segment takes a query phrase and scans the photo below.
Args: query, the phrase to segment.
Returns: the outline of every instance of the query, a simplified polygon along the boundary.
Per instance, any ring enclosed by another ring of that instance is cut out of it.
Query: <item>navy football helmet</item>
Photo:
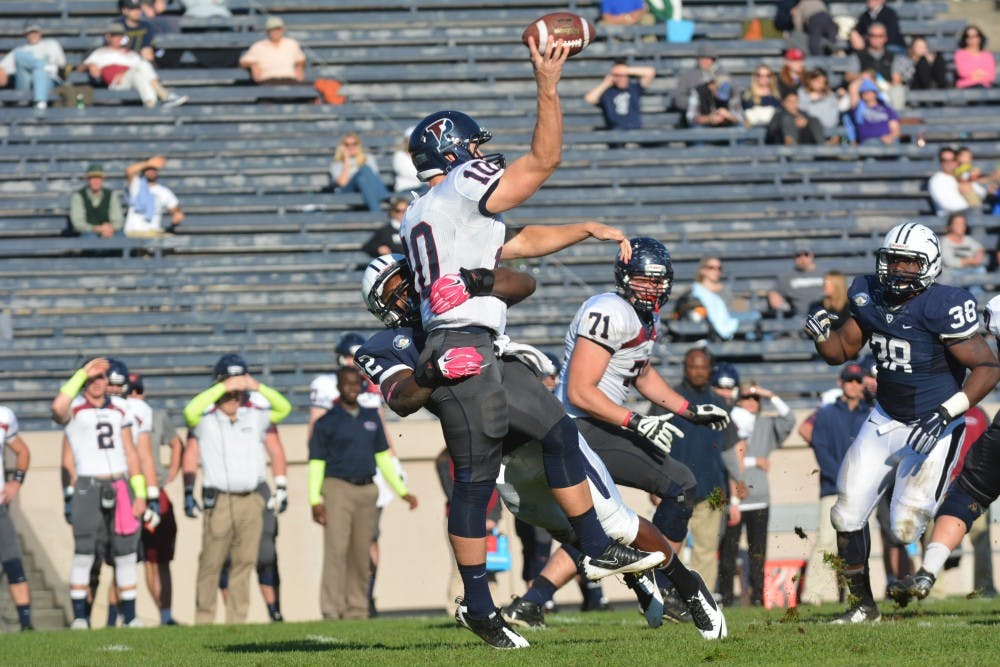
[[[720,361],[715,364],[710,376],[710,384],[715,387],[719,387],[725,389],[734,389],[740,386],[740,377],[736,368],[732,363],[725,361]]]
[[[129,371],[127,365],[121,360],[114,358],[108,358],[109,367],[107,373],[108,385],[116,387],[121,387],[121,396],[127,396],[129,393]]]
[[[386,326],[391,328],[419,323],[421,319],[420,313],[419,298],[414,288],[412,276],[407,259],[402,254],[386,254],[372,260],[367,266],[363,275],[361,292],[368,310]],[[389,294],[384,293],[386,283],[397,274],[401,279],[393,290]]]
[[[243,357],[234,353],[222,355],[216,363],[213,370],[213,378],[215,382],[220,382],[228,378],[248,374],[248,365]]]
[[[487,155],[477,155],[473,152],[492,138],[491,133],[466,114],[456,111],[446,110],[431,114],[418,123],[410,136],[408,149],[416,169],[419,180],[426,182],[435,176],[448,173],[454,167],[474,159],[480,158],[501,168],[505,168],[505,158],[501,152]],[[455,156],[453,162],[447,158],[449,154]],[[476,148],[469,148],[472,143],[476,144]]]
[[[939,241],[937,235],[926,226],[916,223],[902,223],[892,228],[887,234],[881,246],[877,252],[876,271],[879,282],[891,294],[897,297],[908,297],[918,294],[935,282],[942,269],[942,261]],[[916,272],[903,271],[898,268],[890,270],[889,265],[893,259],[901,259],[917,261],[919,267]]]
[[[620,252],[615,262],[615,281],[618,294],[631,303],[636,310],[645,312],[658,311],[668,300],[674,276],[670,255],[664,245],[658,241],[649,237],[637,237],[630,240],[632,255],[628,263],[622,260]],[[634,278],[644,278],[653,279],[658,282],[634,285]]]
[[[335,348],[336,355],[345,356],[353,356],[359,347],[364,344],[365,340],[361,335],[354,332],[350,332],[343,335]]]

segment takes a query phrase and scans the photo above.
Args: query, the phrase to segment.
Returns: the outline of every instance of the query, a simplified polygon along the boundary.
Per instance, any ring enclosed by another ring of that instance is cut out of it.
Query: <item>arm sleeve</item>
[[[278,391],[262,383],[258,383],[258,392],[271,404],[270,420],[272,424],[277,424],[287,418],[292,411],[292,407],[289,401]]]
[[[308,465],[308,501],[310,506],[322,504],[323,500],[322,493],[322,484],[325,477],[325,472],[326,462],[318,459],[310,459]]]
[[[201,419],[206,409],[221,397],[225,393],[225,389],[222,383],[217,383],[195,396],[185,407],[183,413],[186,425],[190,428],[197,426]]]
[[[396,470],[391,454],[389,450],[384,450],[375,454],[375,462],[386,481],[395,492],[401,497],[408,495],[408,489]]]

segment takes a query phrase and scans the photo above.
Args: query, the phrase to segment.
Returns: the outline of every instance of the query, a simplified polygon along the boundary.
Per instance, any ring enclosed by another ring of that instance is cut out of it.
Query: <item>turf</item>
[[[650,630],[632,609],[584,614],[563,612],[548,616],[549,629],[525,633],[533,647],[524,651],[501,652],[490,648],[446,618],[386,618],[357,622],[320,622],[261,625],[98,630],[90,632],[37,632],[0,637],[0,663],[10,665],[215,665],[428,665],[533,665],[690,665],[699,663],[753,665],[1000,665],[1000,642],[996,633],[1000,622],[1000,600],[956,598],[925,603],[902,611],[882,602],[883,622],[874,626],[832,626],[827,623],[841,608],[832,606],[786,610],[732,609],[727,614],[730,638],[721,642],[705,642],[691,625],[666,624],[658,630]]]

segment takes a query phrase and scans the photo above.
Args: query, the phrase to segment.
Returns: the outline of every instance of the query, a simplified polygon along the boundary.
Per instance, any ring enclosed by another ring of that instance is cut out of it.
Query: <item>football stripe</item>
[[[544,52],[548,37],[547,25],[544,20],[539,19],[535,24],[539,35],[538,40],[537,48],[539,52]]]
[[[580,22],[582,29],[582,33],[583,41],[581,49],[589,45],[591,39],[590,30],[590,22],[583,18]]]

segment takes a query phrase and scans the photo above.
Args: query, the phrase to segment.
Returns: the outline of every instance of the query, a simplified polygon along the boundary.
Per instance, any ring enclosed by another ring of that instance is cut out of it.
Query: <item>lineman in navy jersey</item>
[[[919,538],[944,496],[945,486],[960,452],[964,429],[961,414],[981,400],[1000,380],[1000,362],[978,331],[979,321],[975,299],[967,290],[934,283],[942,270],[938,237],[924,225],[904,222],[889,231],[878,251],[875,276],[857,277],[849,292],[851,316],[839,330],[831,331],[829,315],[822,308],[806,317],[805,330],[814,339],[818,353],[832,366],[856,357],[867,342],[878,363],[878,382],[875,407],[848,451],[838,476],[838,499],[830,515],[838,534],[838,551],[854,604],[833,622],[856,623],[879,620],[880,615],[872,594],[867,566],[870,549],[867,521],[893,475],[895,484],[890,506],[890,525],[895,538],[905,545]]]

